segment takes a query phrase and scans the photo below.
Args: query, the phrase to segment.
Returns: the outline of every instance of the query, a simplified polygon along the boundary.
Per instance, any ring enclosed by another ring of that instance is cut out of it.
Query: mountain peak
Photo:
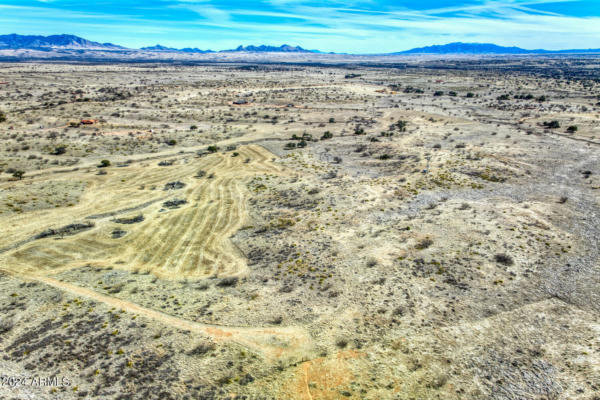
[[[246,46],[240,45],[236,49],[228,50],[224,50],[224,52],[270,52],[303,53],[313,53],[318,51],[312,50],[307,50],[299,46],[293,46],[285,44],[280,46],[260,45],[259,46],[251,45]]]
[[[177,51],[177,49],[173,48],[166,47],[159,44],[157,44],[154,46],[144,47],[140,48],[140,50],[151,51]]]
[[[163,46],[159,44],[154,45],[156,46],[144,47],[143,46],[140,50],[148,51],[165,52],[174,52],[197,53],[211,53],[214,51],[210,50],[203,50],[196,48],[186,48],[180,49]]]
[[[436,45],[421,47],[393,54],[525,54],[547,52],[544,50],[527,50],[517,47],[506,47],[488,43],[474,43],[455,42],[442,45]]]
[[[46,36],[30,35],[20,35],[15,33],[7,35],[0,35],[0,49],[52,49],[56,48],[65,49],[83,49],[108,50],[123,49],[123,47],[108,43],[100,43],[91,41],[74,35],[66,34],[62,34]]]

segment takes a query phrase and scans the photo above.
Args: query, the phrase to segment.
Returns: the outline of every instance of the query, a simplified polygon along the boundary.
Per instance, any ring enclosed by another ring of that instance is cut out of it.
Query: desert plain
[[[0,63],[0,362],[2,399],[582,399],[600,400],[600,82],[598,58],[515,57],[507,59],[414,60],[407,64],[265,62],[145,63]],[[18,385],[10,377],[57,377],[61,385]]]

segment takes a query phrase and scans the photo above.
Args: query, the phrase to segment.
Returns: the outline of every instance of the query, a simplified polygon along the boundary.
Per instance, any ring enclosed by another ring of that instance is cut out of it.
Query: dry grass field
[[[197,65],[16,63],[0,65],[0,120],[0,279],[0,399],[498,399],[600,399],[600,89],[596,59],[547,59],[457,61],[451,68],[436,60],[415,61],[414,66],[353,63],[339,65],[211,63]],[[7,377],[56,377],[69,379],[69,385],[13,385]]]

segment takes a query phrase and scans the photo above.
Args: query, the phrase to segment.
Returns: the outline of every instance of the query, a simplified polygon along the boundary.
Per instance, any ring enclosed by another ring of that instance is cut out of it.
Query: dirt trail
[[[301,358],[310,351],[311,338],[306,331],[297,327],[275,327],[263,328],[241,327],[231,327],[198,323],[163,313],[156,310],[141,306],[135,303],[104,295],[89,289],[78,286],[46,276],[29,274],[23,275],[17,275],[10,271],[0,269],[2,271],[22,279],[39,282],[56,288],[76,296],[81,296],[104,304],[108,306],[113,307],[148,318],[177,329],[189,331],[206,335],[218,342],[231,341],[238,343],[261,353],[268,359],[275,360],[283,358]]]
[[[50,238],[21,243],[19,248],[7,250],[2,256],[2,270],[16,277],[41,282],[77,296],[83,296],[116,308],[140,315],[178,329],[191,331],[212,337],[216,341],[232,341],[262,353],[268,359],[299,359],[305,356],[310,347],[310,337],[306,331],[295,327],[254,328],[250,327],[229,327],[196,323],[127,301],[107,296],[86,288],[52,278],[48,275],[89,263],[100,265],[117,264],[119,268],[144,270],[165,278],[179,279],[184,277],[203,278],[211,276],[239,276],[247,273],[246,259],[228,239],[242,226],[246,217],[246,180],[257,174],[285,173],[281,167],[271,162],[275,156],[260,146],[248,145],[239,148],[237,157],[227,154],[215,154],[189,162],[182,162],[172,169],[156,166],[114,170],[106,176],[93,176],[79,204],[67,211],[84,216],[99,215],[94,228],[89,231],[57,240]],[[119,225],[108,217],[119,211],[137,210],[140,205],[144,206],[144,221],[133,225]],[[175,210],[164,210],[158,202],[167,198],[184,198],[188,202]],[[187,185],[179,190],[162,190],[165,183],[170,181],[182,181]],[[121,239],[113,239],[110,234],[117,226],[130,231]],[[60,216],[50,215],[51,219],[45,219],[43,213],[36,222],[37,226],[55,222]],[[136,185],[156,186],[156,190],[149,192],[140,191]],[[194,177],[200,168],[205,171],[205,176],[199,179]]]

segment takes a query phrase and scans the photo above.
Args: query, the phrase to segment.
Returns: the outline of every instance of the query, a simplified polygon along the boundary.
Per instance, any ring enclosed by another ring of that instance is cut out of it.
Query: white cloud
[[[188,15],[175,21],[153,19],[142,13],[132,16],[58,10],[49,5],[39,7],[1,6],[4,29],[23,29],[23,20],[39,34],[41,30],[61,28],[66,33],[84,34],[91,31],[93,40],[106,41],[101,35],[104,31],[112,42],[128,45],[146,40],[172,46],[180,45],[218,49],[240,44],[298,44],[308,48],[317,48],[326,51],[359,52],[387,52],[404,50],[412,47],[456,41],[477,42],[491,42],[503,45],[515,45],[527,48],[546,48],[550,49],[599,47],[597,40],[600,35],[600,16],[584,18],[539,11],[535,7],[545,3],[572,2],[577,0],[482,0],[475,5],[433,8],[426,10],[416,10],[398,6],[383,10],[375,3],[344,2],[343,6],[311,6],[301,0],[270,0],[271,7],[265,9],[220,7],[208,0],[173,0],[163,13],[189,11]]]

